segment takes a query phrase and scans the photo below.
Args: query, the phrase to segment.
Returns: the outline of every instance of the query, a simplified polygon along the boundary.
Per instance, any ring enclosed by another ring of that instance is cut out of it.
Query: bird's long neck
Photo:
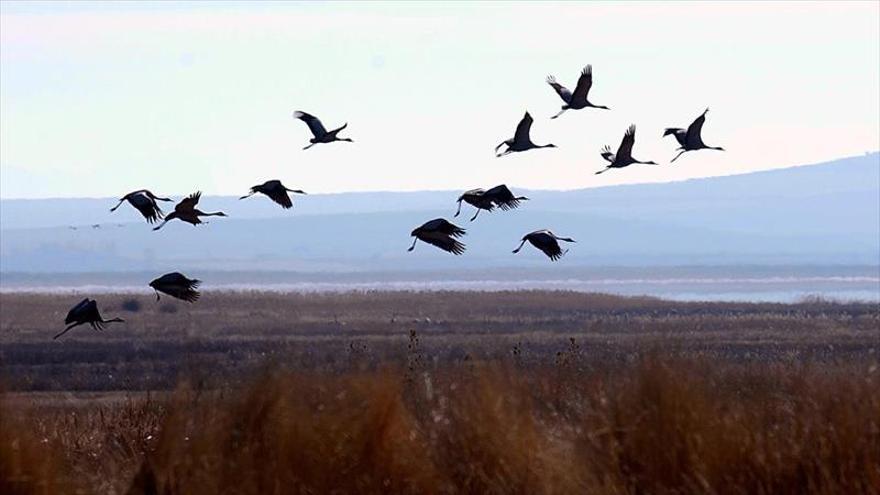
[[[462,204],[462,200],[460,198],[457,203],[458,203],[457,211],[456,212],[454,216],[455,217],[457,217],[460,213],[461,208]]]
[[[205,212],[197,211],[198,215],[203,216],[226,216],[226,214],[222,212]]]
[[[120,199],[116,206],[115,206],[109,210],[112,212],[115,211],[125,200],[125,198],[121,199]]]
[[[550,143],[543,145],[534,145],[535,148],[554,148],[555,146],[554,144]]]

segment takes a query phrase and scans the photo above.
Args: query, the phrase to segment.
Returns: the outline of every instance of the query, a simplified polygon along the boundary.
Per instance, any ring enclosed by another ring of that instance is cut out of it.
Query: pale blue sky
[[[136,4],[3,2],[0,17],[0,198],[114,196],[145,186],[163,194],[183,194],[199,189],[208,194],[241,194],[251,185],[274,177],[310,192],[378,190],[461,189],[505,183],[519,187],[565,189],[634,182],[661,181],[812,163],[880,148],[880,8],[877,3],[541,3],[441,4],[437,3],[313,4],[172,3]],[[638,126],[635,157],[668,163],[676,146],[671,138],[660,139],[664,126],[686,126],[707,106],[711,108],[703,135],[706,142],[730,151],[689,153],[670,166],[631,168],[593,176],[603,165],[598,153],[604,143],[616,147],[630,122]],[[593,101],[610,106],[612,111],[572,111],[551,122],[561,102],[543,80],[550,73],[571,87],[587,62],[594,67]],[[306,126],[290,117],[295,108],[316,114],[330,127],[349,121],[347,135],[356,141],[302,149],[309,137]],[[525,109],[534,115],[533,140],[560,146],[494,159],[493,146],[509,137]]]

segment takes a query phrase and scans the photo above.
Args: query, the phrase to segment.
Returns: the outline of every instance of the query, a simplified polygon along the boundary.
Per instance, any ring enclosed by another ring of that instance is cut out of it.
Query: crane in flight
[[[250,188],[250,193],[239,198],[240,200],[245,199],[255,194],[260,193],[265,195],[285,209],[291,208],[293,204],[288,192],[298,194],[307,194],[301,190],[289,189],[278,180],[269,180],[260,185],[256,185]]]
[[[551,75],[547,77],[546,81],[557,93],[564,102],[559,113],[550,118],[555,119],[569,109],[576,110],[591,107],[589,108],[610,109],[606,106],[602,105],[596,105],[588,101],[588,94],[592,86],[592,66],[588,65],[582,70],[576,86],[574,92],[571,91],[556,81],[555,77]]]
[[[701,131],[705,121],[705,116],[709,110],[707,107],[702,114],[690,124],[686,130],[681,128],[665,128],[663,136],[673,135],[680,145],[677,149],[681,151],[669,162],[672,163],[685,152],[706,149],[724,151],[725,148],[709,146],[704,143],[701,136]]]
[[[118,204],[109,210],[113,213],[121,204],[126,201],[139,211],[146,221],[151,224],[163,218],[163,213],[158,205],[157,201],[172,201],[171,198],[158,197],[150,191],[145,189],[141,189],[129,193],[120,198]]]
[[[162,228],[165,224],[174,219],[178,219],[193,225],[197,225],[203,223],[199,217],[208,216],[217,216],[226,217],[227,215],[222,212],[203,212],[196,208],[201,196],[201,191],[192,194],[178,203],[175,207],[174,211],[168,214],[162,223],[152,229],[155,231]]]
[[[518,124],[515,133],[514,137],[501,142],[495,149],[496,157],[504,156],[512,152],[520,152],[540,148],[556,148],[554,144],[537,145],[531,141],[530,134],[530,129],[534,119],[530,115],[527,111],[524,116]],[[507,148],[504,152],[499,153],[499,149],[506,144]]]
[[[574,243],[576,241],[570,238],[562,237],[557,236],[550,231],[545,229],[532,232],[524,236],[521,243],[513,252],[514,254],[518,253],[526,242],[528,242],[541,251],[553,261],[555,261],[562,257],[568,250],[562,250],[558,241]]]
[[[412,245],[407,249],[412,252],[418,239],[446,251],[458,255],[462,254],[465,250],[465,245],[459,241],[457,239],[465,234],[465,229],[459,227],[442,218],[438,218],[425,223],[411,232],[411,236],[414,237]]]
[[[84,324],[89,324],[94,330],[99,331],[103,330],[106,324],[117,322],[125,322],[120,318],[113,318],[106,321],[100,314],[95,300],[89,298],[85,298],[71,309],[68,313],[65,319],[65,324],[68,325],[63,331],[53,337],[53,340],[57,339],[75,327]]]
[[[336,141],[341,141],[354,142],[349,138],[339,138],[337,134],[348,126],[346,122],[340,127],[330,131],[327,131],[319,119],[311,114],[298,110],[293,113],[293,117],[306,123],[314,137],[309,140],[310,144],[302,148],[306,150],[319,143],[328,143]]]
[[[627,130],[616,153],[612,153],[610,147],[606,145],[602,150],[601,155],[605,160],[609,162],[605,169],[596,172],[597,175],[613,168],[623,168],[633,164],[640,164],[659,165],[652,161],[640,161],[633,158],[631,154],[635,139],[635,125],[631,125]]]

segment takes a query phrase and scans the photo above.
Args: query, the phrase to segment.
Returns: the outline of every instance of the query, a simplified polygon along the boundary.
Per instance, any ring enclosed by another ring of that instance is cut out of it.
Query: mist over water
[[[880,302],[880,276],[767,276],[763,277],[723,278],[701,277],[655,278],[533,279],[475,280],[429,280],[315,281],[208,283],[203,286],[203,291],[262,291],[284,293],[338,293],[356,291],[490,291],[553,290],[593,293],[597,292],[628,296],[650,296],[677,301],[745,301],[791,303],[813,298],[844,302]],[[46,285],[38,281],[0,284],[0,293],[23,292],[70,294],[101,294],[118,293],[149,294],[153,291],[145,285],[141,286],[125,283],[77,283],[73,281],[63,285]]]

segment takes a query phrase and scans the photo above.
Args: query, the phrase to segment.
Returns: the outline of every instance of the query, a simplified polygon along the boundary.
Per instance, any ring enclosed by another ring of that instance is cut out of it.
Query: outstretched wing
[[[540,239],[538,247],[541,251],[553,261],[555,261],[563,256],[564,253],[557,240],[547,235],[543,235],[538,239]]]
[[[92,299],[87,302],[83,309],[81,313],[85,321],[98,321],[103,320],[98,310],[96,301]]]
[[[293,204],[286,190],[282,187],[283,188],[272,188],[266,191],[266,195],[274,202],[286,209],[292,208]]]
[[[571,91],[556,81],[555,77],[551,75],[547,77],[546,81],[556,92],[565,103],[569,103],[571,99],[572,95]]]
[[[615,157],[616,159],[631,160],[631,154],[634,143],[635,135],[635,125],[631,125],[627,130],[622,140]]]
[[[419,230],[426,232],[438,232],[447,236],[458,237],[465,234],[465,229],[461,228],[442,218],[438,218],[427,222],[421,226]]]
[[[144,192],[130,197],[129,200],[130,204],[138,210],[147,221],[147,222],[151,224],[163,218],[163,213],[155,201],[149,197]]]
[[[437,219],[441,221],[439,221],[435,230],[444,234],[450,236],[457,238],[465,234],[466,230],[463,228],[459,227],[444,219]]]
[[[533,119],[527,111],[524,116],[521,120],[517,126],[514,137],[514,141],[520,143],[525,143],[530,142],[530,128],[532,124]]]
[[[663,135],[663,137],[672,134],[681,146],[685,146],[686,142],[687,131],[685,129],[677,128],[665,128]]]
[[[687,148],[698,148],[704,146],[701,137],[701,130],[705,120],[705,116],[709,109],[707,109],[692,123],[691,123],[687,130],[686,138]]]
[[[202,281],[195,279],[190,279],[178,272],[172,272],[161,277],[151,282],[151,286],[157,290],[176,298],[192,303],[199,299],[200,293],[196,290]]]
[[[199,201],[201,196],[201,192],[197,191],[186,198],[180,201],[175,207],[175,211],[181,212],[182,211],[187,211],[191,210],[195,208]]]
[[[453,238],[440,232],[422,232],[417,237],[421,240],[437,247],[445,251],[458,255],[462,254],[465,250],[465,245]]]
[[[589,92],[592,85],[592,65],[587,65],[582,71],[575,89],[572,95],[572,100],[577,101],[586,101]]]
[[[604,159],[610,163],[614,163],[615,156],[611,151],[610,146],[606,145],[602,148],[601,155]]]
[[[77,320],[77,319],[85,310],[92,301],[88,298],[84,298],[84,299],[74,306],[68,313],[65,319],[65,323],[71,323]]]
[[[502,210],[505,211],[516,208],[520,205],[521,201],[527,198],[516,198],[506,185],[502,184],[494,187],[488,190],[484,193],[484,197],[489,199]]]
[[[314,137],[319,138],[323,136],[327,133],[326,129],[318,118],[312,115],[302,111],[295,111],[292,116],[305,122],[314,136]]]

